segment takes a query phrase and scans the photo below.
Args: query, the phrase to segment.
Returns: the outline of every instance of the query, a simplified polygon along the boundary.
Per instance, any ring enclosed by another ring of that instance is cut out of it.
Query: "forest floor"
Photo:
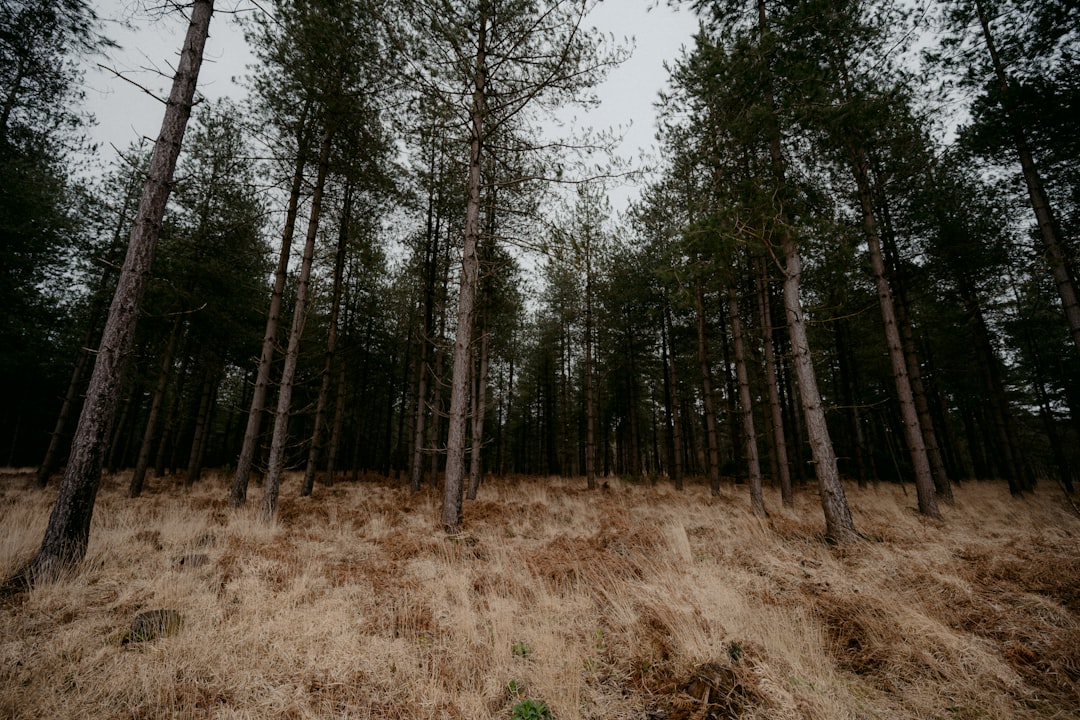
[[[826,544],[818,497],[810,487],[799,490],[794,511],[781,509],[778,494],[767,491],[768,520],[753,517],[745,487],[726,485],[718,498],[698,483],[678,493],[668,484],[631,484],[612,478],[609,489],[587,492],[582,479],[542,478],[491,480],[465,508],[465,534],[448,537],[438,529],[439,503],[432,490],[416,495],[383,479],[316,487],[313,498],[296,498],[299,478],[288,478],[276,523],[263,525],[252,510],[229,511],[226,478],[219,474],[188,492],[158,480],[140,500],[126,499],[126,476],[106,477],[99,495],[88,556],[78,569],[58,581],[0,599],[0,718],[458,718],[472,720],[542,717],[540,702],[555,720],[599,719],[672,720],[735,718],[885,719],[1080,718],[1080,523],[1058,488],[1044,484],[1032,497],[1011,498],[1004,483],[964,483],[939,523],[918,516],[913,489],[894,486],[846,490],[862,540],[845,548]],[[29,473],[0,473],[0,571],[7,577],[32,555],[43,534],[55,491],[35,492]],[[131,632],[133,617],[164,609],[161,638]]]

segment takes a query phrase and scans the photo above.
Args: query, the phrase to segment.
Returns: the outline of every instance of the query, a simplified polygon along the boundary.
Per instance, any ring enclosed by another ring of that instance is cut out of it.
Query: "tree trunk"
[[[854,149],[852,159],[852,169],[857,185],[864,229],[868,245],[871,267],[877,291],[885,331],[887,348],[898,397],[904,433],[915,474],[915,481],[920,513],[930,517],[941,518],[936,501],[934,482],[913,397],[906,361],[902,348],[891,289],[886,274],[879,233],[875,217],[865,152],[860,149]]]
[[[477,373],[476,382],[475,404],[473,409],[472,432],[472,445],[470,457],[470,481],[467,496],[470,500],[476,499],[482,475],[482,451],[487,400],[486,395],[486,390],[489,366],[489,340],[490,332],[485,323],[481,323],[481,327],[479,368]]]
[[[205,453],[214,406],[214,400],[219,380],[220,368],[212,365],[211,361],[207,358],[200,391],[200,397],[185,477],[184,488],[191,488],[201,477]]]
[[[351,219],[352,185],[348,185],[346,189],[338,238],[338,246],[336,251],[332,293],[331,311],[328,321],[328,330],[323,371],[321,377],[319,394],[317,399],[313,433],[311,438],[309,452],[301,494],[308,497],[313,489],[318,457],[322,448],[322,427],[324,423],[336,348],[338,331],[337,327],[340,313],[346,251]]]
[[[664,370],[665,392],[667,397],[668,417],[672,441],[672,474],[675,490],[683,491],[683,478],[684,470],[683,465],[684,443],[682,435],[682,428],[679,393],[675,359],[674,340],[672,334],[672,324],[670,306],[665,299],[662,337],[666,339],[664,351]]]
[[[806,427],[811,447],[828,536],[836,542],[848,542],[856,538],[854,525],[837,469],[836,459],[828,429],[823,405],[818,388],[807,335],[805,318],[800,297],[801,273],[801,260],[794,238],[789,235],[784,238],[783,253],[785,260],[784,299],[792,350],[793,362],[799,387]]]
[[[299,358],[300,344],[306,319],[308,294],[311,270],[332,143],[332,132],[327,130],[323,136],[318,163],[317,177],[313,195],[301,268],[298,280],[288,347],[286,352],[278,394],[278,399],[261,509],[261,515],[264,521],[270,521],[275,515],[281,477],[284,473],[285,447],[288,437],[288,426],[295,373]]]
[[[989,18],[981,1],[976,0],[975,6],[984,41],[991,59],[999,89],[1002,95],[1002,106],[1010,123],[1022,172],[1043,243],[1046,251],[1045,257],[1058,291],[1074,345],[1080,353],[1080,304],[1077,297],[1076,284],[1068,264],[1066,252],[1061,241],[1050,203],[1037,170],[1027,137],[1015,116],[1010,100],[1012,88],[989,27]]]
[[[717,495],[720,489],[720,459],[718,431],[716,422],[711,372],[709,361],[706,328],[704,293],[700,281],[694,287],[698,346],[698,360],[705,415],[707,447],[707,472],[712,494]]]
[[[484,135],[486,82],[487,76],[486,44],[488,19],[486,4],[482,3],[480,12],[474,81],[464,240],[453,364],[444,492],[440,521],[445,531],[451,533],[460,531],[462,520],[462,504],[464,485],[464,456],[469,395],[468,378],[471,361],[470,347],[479,265],[477,249],[480,231],[481,179],[482,140]]]
[[[61,486],[40,548],[27,569],[28,580],[32,583],[50,579],[85,556],[95,500],[100,481],[104,453],[117,408],[124,369],[133,344],[135,330],[172,182],[172,178],[189,117],[213,8],[213,0],[194,0],[191,17],[159,136],[156,142],[121,274],[109,313]]]
[[[340,446],[345,414],[347,382],[347,365],[343,358],[339,363],[335,397],[335,412],[333,420],[326,465],[326,473],[322,484],[328,487],[334,485],[337,469],[337,463]]]
[[[230,506],[236,508],[245,504],[249,478],[259,440],[271,370],[274,356],[283,296],[288,274],[288,267],[300,195],[303,184],[306,153],[306,144],[301,136],[298,141],[296,163],[287,208],[274,284],[264,334],[257,375],[253,392],[242,446],[230,494]]]
[[[775,461],[783,506],[789,508],[794,507],[791,477],[779,393],[773,342],[772,314],[766,260],[760,257],[757,261],[758,268],[757,281],[758,306],[762,337],[766,388],[772,444],[775,454]]]
[[[758,452],[757,438],[754,421],[749,378],[747,367],[741,319],[739,315],[738,298],[734,287],[728,287],[728,302],[735,358],[735,366],[741,410],[742,428],[748,472],[752,511],[759,517],[767,516],[763,502],[762,483]]]
[[[136,464],[129,484],[128,497],[133,498],[138,497],[142,492],[145,476],[149,466],[151,450],[157,431],[161,410],[172,373],[173,363],[182,325],[181,317],[177,316],[173,323],[162,359],[162,364],[150,408]]]

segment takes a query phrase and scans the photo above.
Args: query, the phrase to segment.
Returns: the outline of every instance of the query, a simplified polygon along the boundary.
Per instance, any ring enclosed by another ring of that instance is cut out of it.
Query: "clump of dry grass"
[[[849,496],[864,541],[838,548],[824,543],[816,496],[804,490],[792,512],[767,492],[770,519],[752,516],[742,488],[727,488],[716,498],[701,484],[678,493],[666,485],[623,484],[590,494],[580,481],[555,478],[491,480],[466,508],[467,533],[449,538],[438,530],[438,498],[380,481],[317,488],[314,498],[295,498],[297,478],[285,485],[278,520],[264,525],[252,511],[229,512],[225,477],[211,477],[190,493],[169,486],[135,501],[125,498],[126,477],[103,482],[86,562],[68,576],[0,603],[0,714],[5,717],[356,718],[510,718],[514,703],[528,697],[544,701],[558,720],[634,718],[677,720],[708,718],[1079,718],[1080,524],[1050,492],[1016,501],[998,484],[965,484],[941,523],[920,518],[901,487],[853,490]],[[47,519],[52,495],[26,489],[24,479],[0,478],[0,573],[9,574],[34,551]],[[139,612],[176,611],[183,620],[176,634],[143,642],[120,641]]]

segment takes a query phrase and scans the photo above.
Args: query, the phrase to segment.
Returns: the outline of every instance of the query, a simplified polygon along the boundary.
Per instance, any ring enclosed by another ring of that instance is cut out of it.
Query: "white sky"
[[[599,128],[622,127],[627,130],[619,153],[632,159],[653,147],[656,128],[654,103],[668,79],[663,62],[677,59],[682,45],[688,45],[698,23],[688,10],[674,11],[662,0],[607,0],[599,5],[588,21],[603,32],[614,34],[616,41],[632,37],[635,49],[631,59],[611,73],[607,81],[597,90],[602,105],[578,121]],[[187,26],[186,20],[174,14],[157,20],[134,5],[135,0],[97,0],[93,4],[107,23],[105,33],[122,46],[100,62],[161,97],[166,96],[182,38]],[[86,105],[98,121],[91,134],[99,146],[101,164],[114,159],[117,149],[123,150],[141,137],[155,138],[160,126],[164,106],[136,86],[118,78],[111,72],[93,68],[86,74]],[[252,59],[229,8],[252,6],[245,0],[218,0],[199,81],[199,91],[209,97],[229,96],[239,98],[244,90],[234,81],[244,74]],[[633,191],[629,188],[612,188],[613,210],[622,211]],[[125,22],[132,27],[126,30],[120,23]],[[143,4],[159,4],[150,0]]]

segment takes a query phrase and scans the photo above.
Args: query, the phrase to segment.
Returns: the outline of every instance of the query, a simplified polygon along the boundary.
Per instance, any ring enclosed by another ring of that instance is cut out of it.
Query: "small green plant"
[[[550,710],[546,704],[540,701],[530,699],[526,699],[514,705],[512,712],[511,720],[549,720],[551,716]]]
[[[524,684],[514,679],[508,681],[506,688],[509,698],[519,700],[523,699],[525,692]]]
[[[727,651],[728,656],[733,664],[738,664],[743,654],[743,649],[740,643],[736,641],[732,641],[728,646]]]
[[[527,645],[522,641],[515,641],[511,647],[513,655],[519,657],[526,657],[530,651]]]

